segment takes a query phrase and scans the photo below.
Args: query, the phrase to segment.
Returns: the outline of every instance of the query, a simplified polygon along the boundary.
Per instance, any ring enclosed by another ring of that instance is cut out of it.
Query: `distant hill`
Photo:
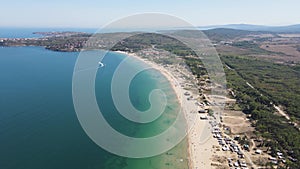
[[[238,29],[220,28],[215,28],[217,29],[204,30],[203,33],[207,35],[211,40],[231,40],[237,37],[245,36],[247,35],[254,34],[258,34],[265,33],[267,32],[257,31],[239,30]]]
[[[266,34],[266,33],[270,34],[274,34],[274,32],[262,31],[252,31],[236,29],[226,28],[216,28],[214,29],[202,30],[203,33],[211,40],[222,41],[233,40],[234,38],[241,37],[249,35],[253,35]],[[185,37],[195,37],[193,36],[197,33],[200,33],[196,30],[173,30],[169,31],[165,31],[163,32],[168,32],[173,34],[182,35]]]
[[[227,25],[221,25],[209,26],[199,27],[199,29],[203,30],[207,30],[221,28],[235,29],[251,31],[262,31],[277,32],[296,33],[300,33],[300,24],[295,25],[283,26],[267,26],[259,25],[241,24],[231,24]]]
[[[216,28],[214,29],[202,30],[202,31],[210,40],[219,41],[230,41],[236,38],[240,37],[244,37],[248,35],[270,34],[275,34],[274,32],[260,31],[252,31],[235,29],[225,28]],[[200,32],[197,30],[190,30],[186,29],[188,30],[174,30],[164,31],[172,34],[181,35],[185,37],[195,37],[195,34],[197,34]],[[202,36],[201,35],[200,33],[198,37]]]

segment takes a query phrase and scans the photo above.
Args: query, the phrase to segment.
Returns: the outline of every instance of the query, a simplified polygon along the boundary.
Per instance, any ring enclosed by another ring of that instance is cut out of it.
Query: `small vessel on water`
[[[102,62],[98,62],[99,66],[100,67],[104,67],[104,64]]]

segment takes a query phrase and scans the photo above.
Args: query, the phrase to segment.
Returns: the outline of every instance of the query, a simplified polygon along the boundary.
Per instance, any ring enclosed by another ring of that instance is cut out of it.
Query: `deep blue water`
[[[77,121],[72,102],[71,87],[72,73],[77,53],[63,53],[47,51],[42,48],[30,47],[16,47],[12,48],[0,48],[0,137],[0,169],[25,168],[93,168],[100,167],[101,158],[108,158],[110,155],[96,146],[88,139]],[[84,162],[79,161],[84,158]]]
[[[161,156],[143,159],[130,159],[117,156],[105,151],[92,142],[84,132],[79,123],[73,107],[72,96],[72,77],[74,66],[79,53],[73,52],[64,53],[46,50],[40,47],[2,47],[0,50],[0,169],[86,169],[142,169],[158,168],[167,162],[161,162],[164,158]],[[102,95],[97,94],[97,98],[104,111],[106,118],[113,125],[115,129],[128,135],[143,137],[158,134],[164,129],[164,125],[146,125],[139,128],[136,124],[132,124],[120,117],[113,106],[108,92],[109,81],[112,71],[124,57],[115,53],[111,53],[103,59],[105,64],[110,66],[99,71],[96,81],[96,92]],[[157,77],[152,77],[153,73],[137,76],[133,83],[132,102],[137,105],[137,108],[143,109],[149,106],[147,99],[144,95],[148,95],[147,91],[149,91],[157,85]],[[159,80],[160,84],[162,84],[166,91],[172,93],[169,88],[166,81]],[[166,111],[170,113],[176,108],[168,107]],[[169,161],[168,168],[174,168]],[[169,116],[167,123],[173,122]],[[171,93],[169,97],[175,97]],[[179,158],[175,156],[169,159]],[[161,119],[158,123],[165,120]]]

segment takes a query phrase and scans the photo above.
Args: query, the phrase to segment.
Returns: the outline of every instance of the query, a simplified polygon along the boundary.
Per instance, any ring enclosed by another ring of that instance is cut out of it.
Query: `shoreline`
[[[147,64],[156,70],[157,70],[169,81],[170,85],[174,91],[177,97],[177,99],[182,108],[183,107],[182,98],[184,93],[183,89],[180,88],[180,85],[177,79],[167,70],[161,66],[156,63],[153,62],[145,59],[138,56],[134,53],[130,53],[122,51],[113,51],[115,52],[127,55],[127,56],[132,57],[145,63],[146,64]],[[188,156],[186,157],[188,160],[188,167],[189,169],[193,168],[191,157],[190,147],[191,147],[188,135],[188,133],[186,137],[187,141],[187,152]],[[187,118],[186,121],[188,124]],[[186,119],[186,115],[185,113],[185,117]]]
[[[205,122],[207,121],[202,121],[194,118],[199,116],[192,113],[193,111],[197,112],[198,107],[195,103],[195,101],[187,100],[184,95],[187,92],[191,93],[192,96],[197,97],[191,91],[183,89],[180,84],[184,81],[178,77],[173,76],[167,69],[156,63],[152,61],[142,58],[138,56],[134,53],[130,53],[122,51],[113,51],[115,52],[127,55],[127,56],[132,57],[141,61],[148,65],[157,70],[168,80],[176,95],[177,99],[183,110],[186,123],[188,129],[186,137],[187,141],[187,152],[188,156],[186,157],[188,161],[188,166],[190,169],[199,168],[197,169],[204,168],[211,168],[210,164],[212,162],[210,158],[212,155],[211,149],[214,143],[211,136],[205,143],[200,143],[200,139],[202,132],[205,128]],[[207,158],[202,158],[205,156]]]

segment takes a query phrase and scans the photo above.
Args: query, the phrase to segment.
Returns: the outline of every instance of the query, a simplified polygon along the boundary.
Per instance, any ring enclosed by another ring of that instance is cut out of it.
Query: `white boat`
[[[102,62],[98,62],[99,66],[100,67],[104,67],[104,64]]]

